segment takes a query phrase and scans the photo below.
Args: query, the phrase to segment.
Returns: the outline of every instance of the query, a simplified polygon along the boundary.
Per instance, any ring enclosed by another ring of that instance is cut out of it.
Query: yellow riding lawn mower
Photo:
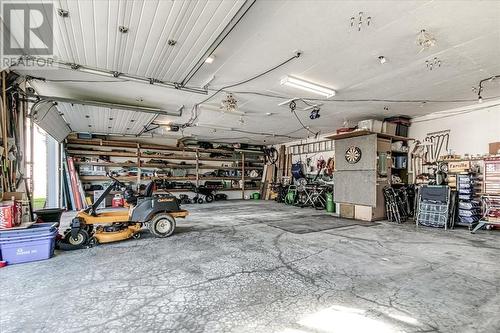
[[[117,188],[124,189],[126,186],[114,177],[108,175],[113,181],[93,204],[87,208],[77,213],[76,217],[72,221],[70,227],[63,236],[63,242],[77,248],[91,246],[102,243],[108,243],[132,238],[137,239],[141,236],[140,232],[143,226],[147,226],[149,230],[155,237],[164,238],[173,234],[176,226],[176,218],[184,218],[189,214],[187,210],[182,210],[176,197],[168,193],[153,194],[154,182],[149,183],[142,196],[129,189],[124,191],[124,197],[130,208],[120,208],[107,211],[98,211],[97,208],[110,192]]]

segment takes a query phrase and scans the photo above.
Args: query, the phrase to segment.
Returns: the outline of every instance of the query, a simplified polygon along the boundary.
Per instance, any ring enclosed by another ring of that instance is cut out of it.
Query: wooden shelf
[[[180,152],[188,152],[195,153],[196,151],[210,153],[231,153],[235,152],[238,153],[243,152],[249,154],[263,155],[263,152],[250,150],[240,149],[231,150],[227,149],[219,149],[215,148],[209,149],[205,149],[193,147],[179,147],[163,145],[149,144],[139,144],[134,142],[126,141],[103,140],[99,139],[85,139],[69,138],[67,141],[67,147],[73,146],[108,147],[116,147],[134,149],[150,150]]]
[[[187,176],[181,177],[183,176],[178,177],[172,176],[141,176],[141,180],[166,180],[177,181],[181,180],[190,181],[196,181],[196,176],[192,175],[194,176]]]
[[[89,165],[96,166],[115,167],[135,167],[138,165],[135,163],[116,163],[96,162],[85,162],[75,161],[74,164],[77,165]]]
[[[74,161],[76,166],[96,166],[108,168],[140,168],[144,170],[156,168],[161,169],[186,169],[189,176],[178,177],[168,176],[152,176],[152,172],[143,172],[139,175],[129,176],[119,176],[115,178],[128,183],[133,183],[137,186],[153,180],[178,181],[190,182],[194,185],[201,185],[208,181],[239,181],[244,180],[261,182],[261,177],[232,176],[219,177],[215,176],[202,176],[208,170],[238,170],[245,174],[245,170],[263,170],[265,165],[262,151],[258,151],[242,149],[204,149],[196,147],[178,147],[150,144],[143,144],[127,141],[114,141],[97,139],[87,140],[69,138],[66,142],[67,155],[75,157],[91,157],[104,156],[115,157],[108,162],[104,161],[95,162],[87,161]],[[80,178],[82,182],[110,182],[109,178],[105,176],[82,176]],[[236,188],[218,190],[222,191],[240,191],[243,199],[245,194],[243,189]],[[174,189],[170,191],[183,192],[189,192],[191,189]],[[255,188],[246,188],[245,191],[259,191],[260,185]],[[224,156],[211,158],[209,154],[219,154]]]
[[[354,137],[366,135],[376,134],[378,137],[396,140],[405,141],[414,140],[414,139],[406,137],[399,136],[382,133],[373,132],[366,130],[356,130],[354,131],[342,133],[337,134],[326,137],[328,139],[332,140],[336,140]]]
[[[80,179],[83,181],[101,181],[105,180],[108,181],[112,181],[109,177],[105,176],[95,176],[87,175],[89,176],[84,175],[80,175]],[[136,180],[137,178],[137,176],[117,176],[116,179],[126,181],[132,180]]]
[[[167,168],[184,169],[196,169],[196,164],[185,164],[187,165],[179,164],[170,164],[148,163],[144,163],[139,167],[144,168],[159,168],[163,169]],[[131,163],[99,162],[88,162],[74,161],[75,165],[90,165],[94,166],[117,167],[137,167],[137,163]],[[213,165],[199,165],[198,169],[217,170],[240,170],[241,166],[230,167],[226,167]],[[263,169],[263,166],[246,166],[246,168],[253,169]]]
[[[143,168],[158,168],[163,169],[167,168],[184,169],[196,169],[196,165],[191,164],[187,165],[175,164],[169,164],[149,163],[142,163],[140,167]]]
[[[140,178],[143,180],[173,180],[173,181],[177,180],[196,181],[196,177],[194,176],[180,177],[164,176],[159,176],[149,177],[145,176]],[[233,177],[229,176],[225,177],[218,177],[212,176],[206,177],[200,176],[198,181],[213,180],[240,180],[243,178],[237,176]],[[245,177],[245,180],[259,180],[262,178],[260,177]],[[132,176],[135,177],[137,176]]]
[[[199,169],[219,170],[241,170],[241,166],[237,167],[225,167],[215,166],[201,165],[200,164]],[[245,166],[245,168],[252,169],[262,169],[265,167],[261,166]]]
[[[155,191],[154,193],[158,193],[177,192],[193,192],[193,190],[189,189],[180,189],[176,188],[176,189],[163,189],[159,191]],[[220,189],[215,189],[216,192],[235,191],[241,191],[244,189],[238,188],[222,188]],[[260,190],[260,188],[245,188],[245,191],[255,191]]]
[[[70,149],[68,150],[67,151],[68,155],[72,156],[77,155],[93,155],[121,157],[137,157],[137,154],[128,152],[105,151],[82,150],[74,150]]]
[[[184,156],[174,155],[170,156],[156,155],[146,155],[142,154],[141,153],[140,158],[156,159],[163,160],[180,160],[197,161],[195,160],[202,161],[214,161],[229,162],[240,161],[240,159],[238,158],[213,158],[201,157],[197,158],[192,156]]]

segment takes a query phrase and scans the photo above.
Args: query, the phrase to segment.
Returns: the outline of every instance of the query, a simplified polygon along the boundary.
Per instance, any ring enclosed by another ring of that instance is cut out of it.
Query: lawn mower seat
[[[136,205],[139,198],[145,198],[152,197],[153,192],[154,188],[154,183],[152,180],[147,186],[144,192],[144,194],[137,194],[131,189],[127,189],[124,193],[124,198],[127,203],[132,206]]]

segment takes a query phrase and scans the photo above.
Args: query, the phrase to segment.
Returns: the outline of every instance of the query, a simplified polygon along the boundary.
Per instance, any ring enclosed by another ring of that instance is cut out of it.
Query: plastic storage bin
[[[58,208],[47,208],[45,209],[41,209],[34,211],[37,217],[37,222],[48,223],[52,222],[52,223],[56,222],[59,223],[61,218],[62,213],[66,210]]]
[[[21,230],[3,231],[0,232],[0,254],[3,261],[5,261],[9,264],[14,264],[48,259],[53,256],[55,245],[55,241],[58,231],[54,223],[38,223],[29,228]]]
[[[363,120],[358,122],[358,128],[368,130],[373,132],[382,133],[382,121],[377,120],[373,119],[369,119],[367,120]]]

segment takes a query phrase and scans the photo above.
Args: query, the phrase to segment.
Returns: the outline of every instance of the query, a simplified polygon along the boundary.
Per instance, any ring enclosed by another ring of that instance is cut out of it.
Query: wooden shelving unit
[[[382,133],[374,132],[366,130],[356,130],[354,131],[336,134],[326,137],[327,139],[332,140],[337,140],[341,139],[354,137],[367,135],[372,134],[376,134],[377,136],[378,137],[387,139],[391,139],[393,141],[407,141],[414,140],[414,139],[406,137],[399,136]]]
[[[245,198],[245,191],[254,190],[260,190],[259,186],[245,189],[245,181],[261,181],[261,177],[250,177],[245,173],[249,170],[263,171],[265,163],[263,153],[259,151],[193,148],[189,147],[183,148],[162,145],[142,144],[134,142],[124,141],[69,139],[66,143],[66,154],[74,158],[74,162],[77,167],[104,167],[107,172],[123,168],[133,168],[137,171],[137,175],[117,176],[118,180],[134,184],[138,187],[143,181],[159,180],[172,181],[184,181],[193,183],[197,186],[201,185],[206,181],[241,181],[244,187],[222,188],[217,191],[241,191],[241,197]],[[151,176],[150,169],[186,170],[187,176]],[[240,176],[205,176],[204,172],[210,170],[232,170],[239,171]],[[95,183],[110,181],[108,177],[103,175],[80,175],[80,181]],[[177,188],[165,190],[171,192],[188,192],[188,189]],[[213,154],[220,155],[214,158]],[[158,163],[162,160],[166,163]]]

